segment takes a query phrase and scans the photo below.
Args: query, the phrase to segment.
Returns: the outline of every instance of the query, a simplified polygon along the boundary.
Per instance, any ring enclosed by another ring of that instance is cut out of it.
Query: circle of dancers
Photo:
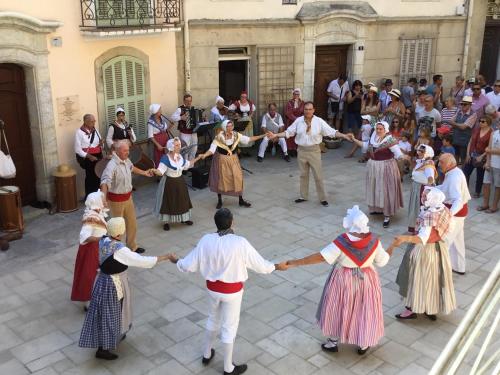
[[[79,347],[96,349],[96,359],[117,360],[116,349],[133,325],[127,267],[151,268],[168,260],[182,273],[200,273],[206,282],[208,316],[203,346],[200,351],[202,364],[208,366],[216,355],[214,347],[216,339],[220,333],[224,374],[243,374],[248,365],[233,363],[233,350],[239,324],[241,305],[249,270],[264,274],[327,262],[331,267],[317,308],[316,321],[326,340],[320,347],[327,353],[339,353],[341,344],[354,345],[359,355],[364,355],[384,337],[384,325],[381,285],[377,269],[386,265],[394,251],[405,245],[403,257],[395,280],[403,301],[400,312],[395,317],[400,321],[423,318],[436,322],[438,315],[450,314],[456,307],[452,273],[465,274],[464,222],[468,212],[468,180],[451,152],[441,152],[438,157],[439,168],[434,164],[435,151],[426,141],[429,131],[441,136],[444,150],[450,142],[449,131],[423,127],[419,135],[401,132],[401,140],[393,126],[410,120],[400,90],[390,89],[379,103],[375,85],[369,86],[366,100],[361,94],[362,84],[358,81],[347,95],[347,113],[353,124],[345,134],[315,115],[314,103],[300,99],[301,91],[295,88],[285,110],[285,122],[272,102],[262,120],[262,134],[253,136],[253,126],[242,133],[235,130],[235,120],[229,119],[223,98],[219,97],[210,112],[211,121],[217,122],[215,137],[207,151],[196,156],[198,138],[191,125],[192,96],[187,94],[172,118],[179,123],[180,137],[170,136],[171,121],[162,115],[160,104],[151,104],[148,126],[155,153],[155,167],[141,170],[129,161],[130,147],[136,136],[126,121],[123,107],[116,110],[117,119],[110,127],[105,141],[113,151],[100,177],[93,176],[95,164],[102,160],[101,147],[104,143],[95,127],[95,118],[87,114],[77,136],[80,158],[85,159],[86,197],[71,299],[83,302],[86,313],[79,341]],[[276,263],[264,259],[248,240],[234,232],[235,218],[230,210],[224,207],[223,195],[238,197],[239,207],[249,208],[252,204],[243,198],[244,180],[238,149],[262,139],[257,159],[262,163],[267,147],[281,146],[284,161],[290,162],[290,156],[297,156],[300,188],[295,204],[309,201],[309,176],[312,171],[320,207],[330,205],[324,188],[321,147],[324,137],[340,138],[353,143],[349,158],[360,148],[363,155],[359,162],[366,162],[366,203],[370,215],[384,215],[383,228],[389,227],[392,218],[403,205],[402,172],[411,168],[411,188],[408,212],[408,234],[397,236],[386,250],[378,237],[370,231],[369,217],[356,205],[346,211],[341,232],[320,251],[300,259],[291,259]],[[215,231],[204,235],[183,259],[172,253],[155,256],[140,255],[146,251],[136,243],[137,224],[133,199],[132,174],[159,178],[153,213],[167,231],[175,224],[193,225],[191,200],[183,174],[198,161],[212,157],[208,186],[218,196],[214,217]],[[460,100],[464,108],[448,121],[457,128],[456,137],[467,129],[469,98],[465,96]],[[244,119],[256,109],[244,91],[240,100],[230,106]],[[342,110],[333,84],[329,113],[335,121]],[[421,95],[422,112],[431,109],[432,95]],[[382,104],[385,115],[382,119],[368,114],[354,115],[364,107],[369,114],[380,110]],[[404,143],[416,139],[416,157],[412,158]],[[337,85],[342,96],[345,79],[339,78]],[[490,140],[488,166],[493,163]],[[489,173],[488,188],[495,177]]]

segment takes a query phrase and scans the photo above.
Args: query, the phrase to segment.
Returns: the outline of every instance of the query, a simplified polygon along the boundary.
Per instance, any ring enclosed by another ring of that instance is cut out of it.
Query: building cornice
[[[63,25],[63,23],[58,21],[46,20],[42,20],[26,14],[15,12],[0,12],[0,27],[4,27],[8,26],[10,27],[14,26],[18,28],[33,32],[42,33],[50,33],[55,31],[59,27]]]

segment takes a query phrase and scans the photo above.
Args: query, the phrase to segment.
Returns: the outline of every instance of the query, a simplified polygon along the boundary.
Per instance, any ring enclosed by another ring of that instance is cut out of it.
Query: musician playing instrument
[[[109,149],[112,150],[114,142],[119,140],[128,139],[129,141],[129,145],[132,145],[136,140],[136,136],[132,127],[128,123],[125,119],[125,111],[122,107],[118,107],[115,112],[116,116],[116,120],[111,124],[109,125],[107,134],[106,139],[106,143]]]
[[[89,194],[98,190],[99,189],[100,179],[96,174],[94,169],[96,164],[102,157],[102,151],[103,141],[98,131],[95,127],[95,117],[91,114],[85,114],[83,117],[83,125],[76,131],[75,138],[74,148],[79,165],[85,170],[85,200]]]
[[[229,107],[229,111],[235,111],[237,121],[248,121],[243,134],[249,137],[253,137],[253,125],[252,116],[256,109],[255,105],[252,101],[248,99],[248,95],[246,91],[242,91],[240,95],[240,99],[233,102]],[[248,147],[248,148],[253,146],[253,141],[247,144],[239,147]]]
[[[211,109],[210,114],[209,122],[218,124],[214,128],[216,135],[222,130],[221,125],[223,121],[228,119],[228,114],[229,108],[224,105],[224,100],[221,96],[217,96],[215,103],[216,105]]]
[[[194,129],[196,125],[191,113],[195,109],[192,105],[192,95],[186,93],[183,98],[183,104],[177,108],[177,110],[171,115],[171,120],[178,123],[178,129],[180,133],[180,139],[185,143],[189,150],[186,156],[186,160],[192,160],[195,158],[197,151],[198,138],[196,133],[193,133],[193,129]]]
[[[173,125],[162,113],[160,104],[151,104],[149,110],[150,108],[150,116],[147,123],[148,129],[148,139],[153,143],[154,147],[154,159],[155,167],[158,167],[160,159],[164,155],[167,142],[169,138],[168,131]]]
[[[218,203],[216,207],[219,210],[222,206],[222,195],[239,196],[239,206],[246,207],[250,207],[252,204],[244,200],[242,196],[243,192],[243,174],[237,153],[237,149],[240,144],[246,144],[264,138],[266,134],[250,137],[241,134],[233,130],[235,126],[231,120],[224,120],[221,126],[223,130],[214,139],[208,151],[201,155],[202,160],[213,155],[209,176],[209,186],[210,190],[218,194]]]

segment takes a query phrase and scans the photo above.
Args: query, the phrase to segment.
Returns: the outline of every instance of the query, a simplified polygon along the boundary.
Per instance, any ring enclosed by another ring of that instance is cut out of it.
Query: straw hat
[[[76,175],[76,171],[66,164],[62,164],[58,166],[56,170],[53,174],[54,177],[70,177]]]
[[[392,89],[388,94],[392,96],[397,97],[399,99],[401,96],[401,92],[397,89]]]
[[[464,96],[462,99],[461,104],[472,104],[473,102],[473,100],[471,96]]]

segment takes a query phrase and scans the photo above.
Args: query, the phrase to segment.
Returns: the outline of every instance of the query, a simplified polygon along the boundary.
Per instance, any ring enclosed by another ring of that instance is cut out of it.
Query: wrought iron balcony
[[[131,29],[168,28],[176,27],[181,21],[181,0],[80,0],[82,21],[81,28],[85,30]]]

